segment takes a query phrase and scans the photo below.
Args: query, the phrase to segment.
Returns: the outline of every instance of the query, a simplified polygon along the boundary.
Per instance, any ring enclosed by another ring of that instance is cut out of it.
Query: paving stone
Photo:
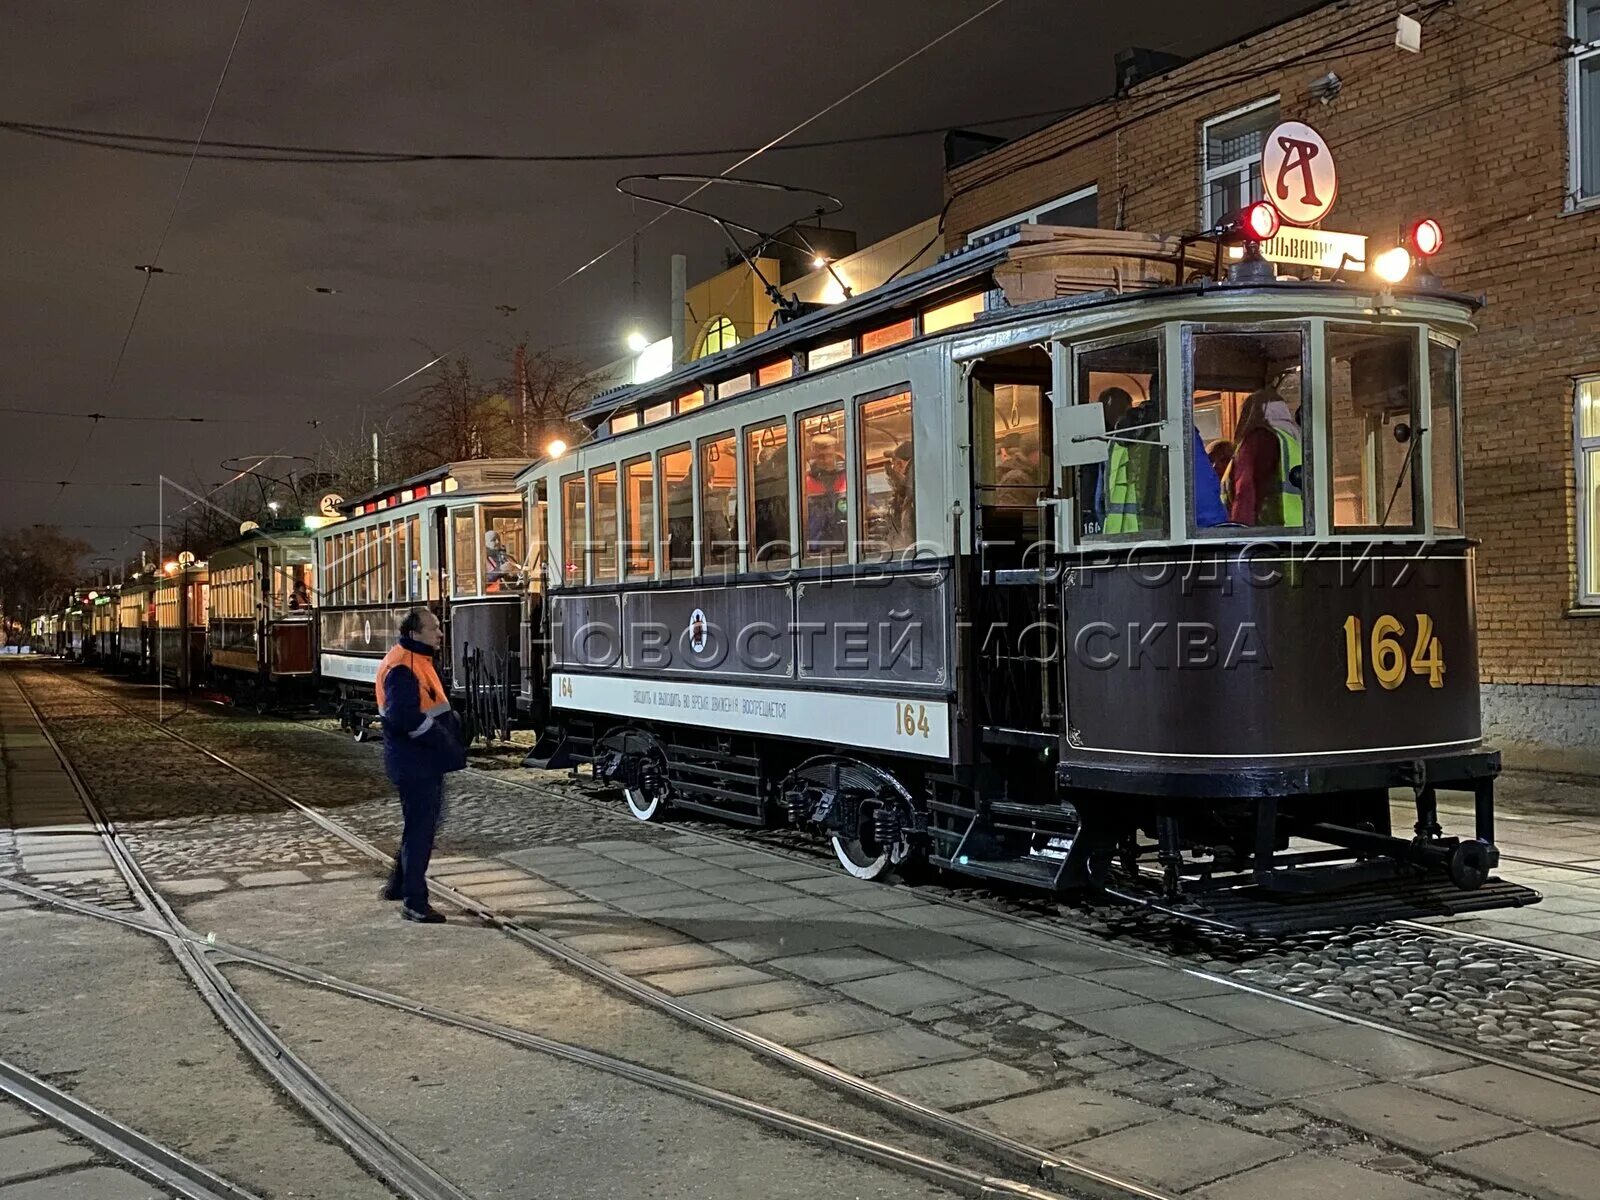
[[[851,909],[820,898],[803,897],[790,900],[760,901],[752,902],[752,906],[770,915],[788,918],[797,918],[808,921],[847,919],[853,914]]]
[[[776,922],[764,928],[758,926],[742,931],[735,937],[713,941],[711,945],[732,957],[748,962],[754,962],[831,950],[850,944],[849,933],[792,922]]]
[[[1102,1136],[1070,1147],[1075,1160],[1160,1188],[1183,1191],[1291,1154],[1292,1146],[1230,1126],[1189,1116],[1173,1116]]]
[[[946,978],[919,971],[908,970],[837,984],[835,990],[862,1002],[895,1014],[904,1014],[923,1006],[948,1004],[971,997],[974,993],[966,987]]]
[[[1039,978],[998,982],[988,989],[1053,1015],[1069,1017],[1076,1013],[1139,1004],[1140,1000],[1131,994],[1081,979],[1065,976],[1051,975]]]
[[[915,1026],[902,1024],[887,1029],[823,1042],[808,1047],[808,1053],[854,1074],[869,1075],[906,1069],[924,1064],[972,1056],[969,1047],[931,1034]]]
[[[573,904],[581,899],[577,896],[563,891],[539,887],[531,890],[526,889],[480,896],[477,892],[469,890],[469,894],[479,899],[490,908],[510,912],[559,907],[569,914],[580,911],[598,914],[609,912],[604,906],[590,905],[575,908]]]
[[[595,886],[582,889],[585,894],[598,899],[607,901],[662,894],[662,880],[653,876],[648,876],[639,881],[627,883]]]
[[[12,894],[0,893],[0,912],[28,907],[31,903],[27,898]]]
[[[738,1018],[733,1023],[754,1033],[787,1046],[805,1046],[815,1042],[837,1039],[885,1028],[893,1024],[894,1018],[871,1008],[846,1001],[833,1001]]]
[[[631,974],[642,974],[721,964],[727,961],[725,956],[708,946],[694,942],[685,942],[667,946],[642,948],[608,953],[601,956],[607,964]]]
[[[167,1195],[130,1173],[108,1167],[91,1168],[0,1187],[0,1200],[162,1200]]]
[[[902,922],[923,928],[953,932],[970,928],[981,928],[995,924],[993,919],[966,908],[951,905],[927,904],[901,909],[898,919]]]
[[[562,891],[546,881],[520,872],[515,872],[505,878],[491,881],[464,883],[455,879],[448,880],[450,886],[457,887],[473,896],[493,897],[500,895],[518,893],[547,892],[571,897],[571,892]]]
[[[1128,960],[1124,955],[1092,946],[1057,939],[1037,945],[1012,947],[1009,952],[1014,956],[1047,968],[1058,973],[1079,976],[1098,971],[1126,968]],[[960,936],[969,937],[981,943],[990,930],[990,926],[971,931],[965,928],[952,931]]]
[[[42,883],[57,885],[84,884],[99,883],[119,879],[118,873],[112,868],[97,870],[83,870],[68,872],[39,872],[33,873],[36,880]],[[304,880],[309,881],[309,876],[303,876]]]
[[[1562,1135],[1600,1148],[1600,1122],[1595,1124],[1566,1129]]]
[[[904,969],[902,964],[890,958],[853,946],[847,945],[810,954],[794,955],[770,960],[768,965],[822,984],[828,984],[895,972]]]
[[[1165,1115],[1162,1110],[1106,1092],[1078,1086],[1067,1086],[1001,1101],[969,1110],[963,1115],[976,1122],[1028,1145],[1051,1150],[1059,1150],[1126,1127],[1160,1119]]]
[[[230,885],[226,879],[212,878],[167,880],[160,883],[160,890],[181,896],[210,894],[226,890]]]
[[[1299,1200],[1303,1197],[1318,1200],[1445,1200],[1450,1194],[1390,1175],[1382,1174],[1330,1157],[1303,1153],[1283,1161],[1275,1162],[1217,1182],[1196,1193],[1197,1200]]]
[[[1314,1031],[1281,1039],[1283,1044],[1328,1060],[1357,1068],[1379,1077],[1402,1078],[1423,1074],[1432,1074],[1468,1066],[1472,1060],[1416,1041],[1361,1026],[1334,1030]]]
[[[506,867],[499,867],[492,869],[470,870],[457,873],[433,872],[434,876],[454,887],[473,889],[479,886],[500,884],[508,882],[523,883],[532,883],[537,881],[523,869]]]
[[[1297,1097],[1371,1082],[1366,1075],[1269,1041],[1252,1041],[1176,1052],[1173,1056],[1179,1062],[1274,1099]]]
[[[784,980],[693,994],[686,1001],[696,1009],[722,1018],[745,1017],[820,1003],[828,999],[827,994],[815,988],[795,982]]]
[[[1173,1051],[1240,1040],[1248,1036],[1222,1024],[1161,1004],[1134,1004],[1127,1007],[1076,1014],[1072,1019],[1077,1025],[1155,1054],[1167,1054]]]
[[[583,931],[562,937],[563,943],[583,953],[593,955],[614,951],[673,944],[686,944],[688,939],[676,931],[642,924],[633,929],[596,932]]]
[[[1395,1083],[1383,1083],[1300,1100],[1299,1106],[1354,1128],[1369,1135],[1428,1155],[1519,1132],[1519,1127],[1504,1118]]]
[[[706,867],[703,863],[699,871],[674,876],[675,880],[687,886],[701,888],[711,884],[727,885],[752,883],[751,879],[740,871],[718,867]]]
[[[1161,966],[1141,966],[1094,972],[1088,978],[1092,981],[1127,991],[1152,1000],[1166,1000],[1196,998],[1206,996],[1237,994],[1237,989],[1195,976],[1184,970]]]
[[[257,872],[240,875],[236,881],[241,887],[261,887],[278,886],[311,882],[310,876],[301,870],[281,870],[269,872]]]
[[[1593,1200],[1600,1191],[1600,1149],[1543,1132],[1528,1132],[1441,1156],[1441,1163],[1477,1177],[1532,1195],[1553,1200]]]
[[[925,1104],[948,1110],[992,1101],[1040,1088],[1044,1082],[1018,1069],[987,1058],[972,1059],[928,1065],[881,1076],[877,1082],[895,1092]]]
[[[0,1137],[33,1127],[42,1123],[28,1110],[14,1104],[0,1104]]]
[[[774,860],[762,865],[754,865],[744,868],[746,874],[770,881],[781,882],[793,880],[820,877],[824,872],[804,864]]]
[[[645,982],[672,995],[683,995],[770,982],[772,977],[763,972],[739,963],[726,963],[720,965],[690,968],[645,976]]]
[[[1038,977],[1049,973],[1050,968],[993,951],[969,948],[963,952],[918,957],[907,960],[910,965],[980,987],[989,987],[997,983],[1017,979]]]
[[[1412,1085],[1451,1098],[1465,1104],[1538,1126],[1563,1126],[1593,1121],[1599,1102],[1593,1094],[1504,1067],[1489,1065],[1419,1079]]]
[[[750,903],[756,901],[772,901],[803,898],[801,893],[777,883],[745,878],[742,882],[731,884],[698,884],[708,893],[726,900],[741,903]]]
[[[1319,1029],[1349,1029],[1346,1023],[1272,998],[1239,992],[1233,994],[1174,1001],[1176,1007],[1262,1037],[1276,1037]]]
[[[25,1176],[61,1169],[91,1161],[94,1157],[91,1151],[70,1141],[52,1129],[41,1129],[17,1134],[0,1139],[0,1182],[9,1182]]]

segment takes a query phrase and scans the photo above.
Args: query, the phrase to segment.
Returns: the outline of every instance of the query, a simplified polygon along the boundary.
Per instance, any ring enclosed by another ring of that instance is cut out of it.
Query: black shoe
[[[399,901],[403,899],[403,894],[399,885],[392,881],[384,886],[380,893],[380,900],[391,902]]]
[[[433,924],[446,922],[445,916],[432,908],[416,909],[407,904],[402,908],[401,915],[404,920],[419,923]]]

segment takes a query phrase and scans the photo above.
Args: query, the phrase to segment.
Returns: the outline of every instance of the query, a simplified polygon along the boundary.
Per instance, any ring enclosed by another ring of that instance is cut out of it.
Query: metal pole
[[[379,434],[375,428],[372,434],[372,481],[375,487],[379,481]]]
[[[686,301],[686,256],[675,253],[671,258],[671,301],[672,305],[671,324],[672,352],[674,365],[686,361],[687,314]]]

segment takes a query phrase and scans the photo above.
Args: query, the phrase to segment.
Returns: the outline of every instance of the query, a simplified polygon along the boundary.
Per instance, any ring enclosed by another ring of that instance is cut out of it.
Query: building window
[[[1569,107],[1572,130],[1571,160],[1572,199],[1577,205],[1600,201],[1600,0],[1573,0],[1571,15],[1572,36],[1576,45],[1572,55]]]
[[[1266,135],[1279,122],[1279,101],[1275,97],[1218,116],[1204,122],[1202,137],[1202,169],[1203,223],[1208,229],[1238,213],[1245,205],[1263,197],[1260,173],[1260,159]]]
[[[738,343],[739,338],[733,323],[727,316],[718,316],[711,319],[705,327],[696,351],[695,357],[700,358],[715,354],[732,347]]]
[[[1600,607],[1600,376],[1591,376],[1577,382],[1575,411],[1578,555],[1578,597],[1581,604]]]
[[[1085,228],[1095,228],[1098,223],[1098,195],[1096,186],[1090,185],[1053,198],[1041,204],[984,226],[968,234],[968,242],[1016,225],[1033,224]]]

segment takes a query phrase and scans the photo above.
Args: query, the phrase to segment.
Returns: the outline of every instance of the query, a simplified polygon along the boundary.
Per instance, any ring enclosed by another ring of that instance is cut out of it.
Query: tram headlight
[[[1425,218],[1416,222],[1412,227],[1407,239],[1407,244],[1416,255],[1425,258],[1430,258],[1442,249],[1444,242],[1442,228],[1437,220],[1430,218]]]
[[[1260,242],[1269,241],[1278,233],[1280,226],[1280,219],[1276,209],[1270,202],[1260,201],[1247,206],[1241,214],[1240,223],[1241,231],[1248,240]]]
[[[1379,254],[1373,262],[1371,269],[1380,279],[1389,284],[1396,284],[1405,279],[1413,266],[1411,252],[1404,246],[1394,246]]]

